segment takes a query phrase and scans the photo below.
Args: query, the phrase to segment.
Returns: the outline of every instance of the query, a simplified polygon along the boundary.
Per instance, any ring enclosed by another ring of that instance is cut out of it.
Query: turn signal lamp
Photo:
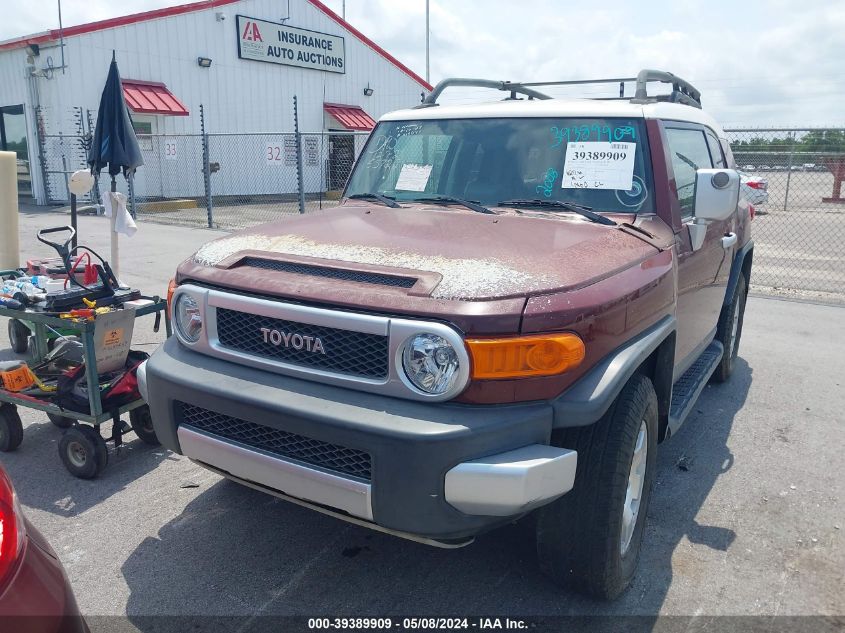
[[[167,309],[170,311],[172,306],[172,298],[177,286],[175,279],[171,279],[168,284],[166,296]]]
[[[501,338],[487,338],[467,339],[466,343],[473,362],[472,379],[500,379],[545,376],[559,374],[575,368],[583,361],[585,354],[584,342],[577,335],[570,333]]]

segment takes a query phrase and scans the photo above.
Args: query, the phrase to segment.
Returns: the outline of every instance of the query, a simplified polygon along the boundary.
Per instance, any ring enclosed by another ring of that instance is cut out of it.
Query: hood
[[[400,277],[408,281],[404,288],[408,294],[436,299],[467,301],[524,297],[584,286],[610,275],[655,252],[655,247],[616,227],[592,223],[575,216],[485,215],[459,209],[416,205],[395,209],[366,204],[347,204],[335,209],[300,216],[287,221],[264,225],[214,241],[202,247],[192,258],[195,265],[226,269],[259,263],[259,267],[276,271],[278,275],[302,274],[285,265],[269,266],[267,261],[336,268],[346,271]]]

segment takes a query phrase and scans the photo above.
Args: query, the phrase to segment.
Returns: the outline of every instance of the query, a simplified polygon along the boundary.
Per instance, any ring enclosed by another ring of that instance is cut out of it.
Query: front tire
[[[733,373],[741,336],[748,291],[745,275],[740,274],[732,301],[723,311],[717,327],[716,340],[722,343],[724,350],[722,359],[712,375],[713,382],[719,383],[726,382]]]
[[[539,510],[536,532],[538,558],[541,569],[558,584],[600,599],[613,600],[628,587],[636,571],[655,472],[658,424],[657,399],[650,378],[637,374],[630,379],[609,410],[599,421],[589,427],[565,429],[554,443],[578,451],[578,463],[574,487],[569,493]]]

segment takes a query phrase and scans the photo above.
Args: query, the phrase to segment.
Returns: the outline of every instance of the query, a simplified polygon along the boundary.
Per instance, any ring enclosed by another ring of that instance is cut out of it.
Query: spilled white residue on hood
[[[367,246],[332,244],[322,244],[296,236],[269,237],[261,235],[241,235],[220,239],[209,243],[198,250],[193,259],[199,265],[212,266],[240,251],[253,250],[302,256],[379,266],[384,266],[438,273],[442,276],[442,280],[432,293],[432,298],[459,299],[520,294],[545,288],[548,284],[544,276],[539,274],[531,274],[512,268],[493,258],[477,259],[452,258],[408,252],[397,249]]]

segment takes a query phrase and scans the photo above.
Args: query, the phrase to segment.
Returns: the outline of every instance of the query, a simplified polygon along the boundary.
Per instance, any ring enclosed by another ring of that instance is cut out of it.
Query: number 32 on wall
[[[268,165],[281,165],[284,161],[283,148],[281,144],[277,143],[268,143],[265,148],[265,163]]]

